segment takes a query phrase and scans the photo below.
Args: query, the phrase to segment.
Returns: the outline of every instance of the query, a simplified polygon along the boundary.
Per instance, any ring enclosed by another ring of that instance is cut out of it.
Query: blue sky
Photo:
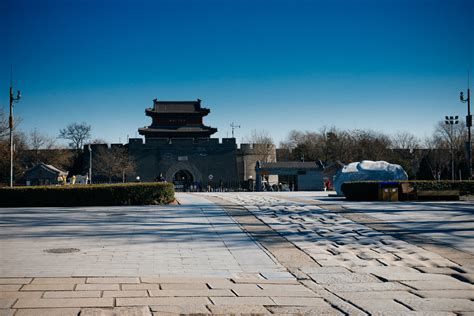
[[[254,129],[265,129],[272,134],[276,143],[284,139],[291,129],[317,130],[324,126],[335,126],[341,128],[367,128],[391,134],[405,129],[421,137],[431,134],[434,124],[446,115],[466,115],[466,106],[458,101],[459,91],[467,88],[467,70],[474,65],[474,1],[466,0],[434,1],[357,0],[345,1],[229,1],[184,1],[180,0],[160,1],[88,1],[84,0],[40,1],[6,0],[0,2],[0,85],[4,92],[0,96],[0,105],[7,109],[11,63],[14,68],[14,87],[22,90],[23,98],[15,108],[15,113],[23,118],[22,129],[28,131],[36,127],[43,133],[56,136],[61,128],[74,121],[86,121],[93,126],[93,138],[103,138],[110,142],[126,141],[127,135],[135,137],[138,128],[150,123],[144,112],[154,98],[165,100],[203,100],[203,105],[211,108],[211,113],[205,120],[206,124],[219,128],[218,137],[230,135],[230,123],[234,121],[243,127],[235,132],[239,141]]]

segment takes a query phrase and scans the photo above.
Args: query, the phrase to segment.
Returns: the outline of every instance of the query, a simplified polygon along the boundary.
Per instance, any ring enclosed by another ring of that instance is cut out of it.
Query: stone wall
[[[181,170],[185,170],[191,174],[194,181],[206,186],[209,182],[216,183],[221,183],[238,182],[236,163],[236,153],[237,147],[234,138],[224,138],[221,143],[218,139],[213,138],[191,139],[184,138],[182,139],[148,139],[144,144],[142,139],[130,139],[129,144],[129,153],[135,160],[137,164],[137,175],[144,181],[152,181],[162,173],[166,180],[171,182],[175,173]],[[212,180],[208,180],[210,175],[212,175]]]

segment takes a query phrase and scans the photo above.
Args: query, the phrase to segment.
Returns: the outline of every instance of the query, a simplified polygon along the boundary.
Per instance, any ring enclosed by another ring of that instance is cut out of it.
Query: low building
[[[278,176],[280,183],[288,185],[290,190],[299,191],[309,191],[324,190],[324,166],[319,162],[300,162],[296,161],[276,162],[257,162],[255,170],[256,174],[256,190],[260,191],[264,190],[266,184],[264,178],[273,175]]]
[[[24,176],[25,182],[27,186],[32,185],[47,185],[58,184],[58,178],[61,176],[66,177],[68,173],[57,168],[55,166],[42,163],[40,163],[35,166],[31,168],[26,171]]]

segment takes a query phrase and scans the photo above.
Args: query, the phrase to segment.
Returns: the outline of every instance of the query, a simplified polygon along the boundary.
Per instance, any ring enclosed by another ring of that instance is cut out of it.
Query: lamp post
[[[10,90],[10,113],[9,118],[10,140],[10,187],[14,186],[13,185],[13,159],[14,153],[13,132],[14,124],[13,115],[13,103],[17,102],[21,99],[21,93],[18,89],[16,98],[13,93],[13,88],[12,83],[11,81]]]
[[[90,143],[88,146],[89,152],[89,184],[92,184],[92,151]]]
[[[464,97],[463,92],[460,92],[460,101],[464,103],[467,103],[468,110],[468,114],[466,117],[466,124],[468,128],[468,140],[467,144],[468,162],[468,167],[469,173],[468,178],[472,180],[472,149],[471,136],[472,116],[470,112],[470,90],[468,86],[467,93],[467,97],[465,100]]]
[[[445,124],[450,126],[450,137],[451,157],[451,166],[452,180],[455,180],[454,163],[454,155],[453,136],[453,129],[454,125],[459,123],[458,118],[458,116],[445,116]]]

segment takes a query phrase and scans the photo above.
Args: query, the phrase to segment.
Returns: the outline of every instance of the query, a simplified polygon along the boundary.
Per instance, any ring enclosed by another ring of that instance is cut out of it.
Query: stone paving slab
[[[402,283],[408,286],[418,290],[463,290],[474,291],[474,285],[459,281],[452,281],[448,282],[444,281],[402,281]]]
[[[454,298],[467,299],[474,300],[474,291],[458,290],[427,290],[425,291],[414,291],[416,294],[423,298]]]
[[[183,304],[178,306],[176,305],[154,305],[150,306],[150,310],[156,315],[170,315],[174,314],[185,315],[191,314],[193,315],[206,314],[210,312],[205,305],[201,305],[195,304],[196,305],[187,304]]]
[[[17,285],[18,284],[5,284],[7,285],[0,284],[0,291],[15,291],[19,290],[22,286],[21,284]]]
[[[372,276],[368,274],[348,273],[326,273],[322,274],[310,273],[308,274],[316,283],[323,284],[335,284],[342,283],[346,284],[351,283],[364,283],[377,282],[378,280]]]
[[[275,305],[284,306],[321,306],[327,309],[330,305],[321,298],[299,297],[283,297],[279,296],[281,297],[272,297],[272,299],[275,303]],[[271,304],[266,304],[269,305]]]
[[[150,316],[152,315],[148,307],[142,306],[144,307],[118,307],[110,309],[96,308],[86,308],[81,310],[81,316],[119,316],[123,315],[130,316]]]
[[[148,295],[148,291],[144,290],[131,290],[129,291],[103,291],[102,297],[147,297]]]
[[[368,292],[339,292],[338,295],[349,301],[356,300],[367,300],[390,299],[413,298],[419,298],[419,297],[407,291],[370,291]]]
[[[16,300],[17,299],[11,298],[0,298],[0,308],[5,309],[7,309],[12,307]]]
[[[126,284],[136,284],[140,283],[140,279],[137,277],[135,278],[87,278],[87,279],[86,283],[99,284],[113,284],[117,283]]]
[[[15,316],[76,316],[80,313],[81,309],[79,308],[43,308],[39,309],[19,309],[15,314]]]
[[[415,310],[424,311],[422,310],[437,311],[443,311],[466,312],[474,312],[474,302],[470,300],[466,299],[459,299],[437,298],[400,298],[399,301],[404,304]]]
[[[379,299],[375,300],[371,299],[353,299],[349,301],[362,309],[367,312],[371,314],[378,312],[387,312],[385,311],[393,312],[397,312],[401,314],[411,311],[407,307],[399,303],[392,299]]]
[[[235,294],[231,291],[227,289],[216,289],[198,290],[194,290],[150,290],[148,291],[151,297],[209,297],[213,296],[216,297],[221,296],[226,297],[230,296],[231,297],[235,297]]]
[[[456,314],[454,313],[449,312],[431,311],[402,311],[404,312],[396,311],[378,311],[380,312],[375,311],[370,315],[379,316],[456,316]]]
[[[32,280],[32,278],[0,278],[0,284],[4,285],[11,284],[29,284]]]
[[[260,305],[231,306],[227,305],[209,305],[209,309],[213,314],[224,315],[270,315],[270,312],[264,307]]]
[[[214,305],[275,305],[275,303],[271,298],[267,297],[210,297],[211,300]]]
[[[60,308],[69,307],[114,307],[114,298],[74,298],[52,299],[21,298],[14,304],[13,308],[52,308],[56,307]]]
[[[67,277],[69,278],[35,278],[32,282],[24,283],[27,284],[29,283],[33,285],[38,285],[38,284],[42,285],[51,284],[82,284],[86,282],[86,278],[73,278]],[[92,282],[95,283],[97,282]]]
[[[8,291],[0,291],[0,298],[38,298],[42,297],[43,293],[44,292],[38,291],[32,292],[28,292]]]
[[[116,291],[120,290],[120,285],[118,284],[78,284],[75,289],[78,291]]]
[[[150,297],[140,298],[116,298],[116,306],[142,306],[147,305],[145,306],[154,305],[204,305],[209,304],[209,299],[206,297]]]
[[[100,291],[49,291],[44,293],[42,296],[44,298],[95,298],[93,297],[98,298],[102,296],[102,292]],[[104,295],[104,297],[109,297],[105,295]],[[36,293],[38,292],[34,292],[32,293]]]
[[[0,309],[0,316],[13,316],[15,311],[16,310],[6,309]]]
[[[62,283],[52,284],[48,283],[50,284],[32,284],[24,285],[21,289],[21,291],[63,291],[72,290],[76,287],[74,283]]]

